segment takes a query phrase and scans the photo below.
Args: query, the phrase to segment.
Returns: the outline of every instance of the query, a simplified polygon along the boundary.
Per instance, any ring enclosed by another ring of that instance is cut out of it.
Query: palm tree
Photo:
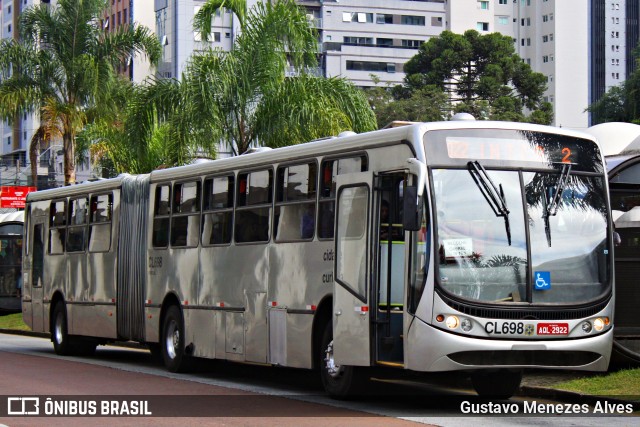
[[[156,63],[161,53],[160,43],[148,29],[134,24],[120,27],[114,32],[106,33],[100,24],[100,18],[107,5],[106,0],[58,0],[56,7],[43,4],[29,8],[22,12],[19,25],[20,41],[5,40],[0,43],[0,117],[7,119],[24,112],[34,112],[39,115],[42,125],[42,135],[51,135],[44,130],[59,128],[63,142],[65,184],[75,183],[75,137],[92,118],[92,112],[109,104],[110,92],[117,78],[116,66],[125,62],[131,55],[145,53],[152,63]],[[36,143],[42,138],[34,138],[31,142]]]
[[[233,48],[228,52],[217,49],[209,49],[191,59],[185,70],[182,82],[184,94],[193,106],[192,111],[212,134],[219,134],[222,140],[236,146],[239,155],[254,145],[280,146],[294,144],[348,130],[360,132],[376,129],[375,117],[362,92],[342,78],[318,78],[308,71],[317,68],[317,37],[301,8],[291,0],[277,0],[270,2],[260,2],[247,12],[245,0],[207,0],[194,19],[195,30],[199,31],[204,41],[209,35],[215,11],[224,6],[235,12],[241,25],[241,33],[234,42]],[[288,70],[294,70],[292,78],[286,76]]]
[[[89,149],[94,163],[108,164],[114,173],[147,173],[160,167],[183,165],[197,157],[215,158],[216,138],[204,131],[208,128],[201,123],[197,126],[183,121],[184,117],[190,117],[195,115],[184,101],[179,83],[173,79],[154,80],[151,84],[136,85],[130,82],[123,82],[113,91],[116,107],[101,115],[99,119],[88,125],[78,137],[78,142]]]

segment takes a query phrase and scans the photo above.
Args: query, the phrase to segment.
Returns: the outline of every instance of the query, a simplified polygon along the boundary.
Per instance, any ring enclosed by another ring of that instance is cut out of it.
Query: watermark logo
[[[40,415],[40,402],[38,397],[7,397],[7,415]]]

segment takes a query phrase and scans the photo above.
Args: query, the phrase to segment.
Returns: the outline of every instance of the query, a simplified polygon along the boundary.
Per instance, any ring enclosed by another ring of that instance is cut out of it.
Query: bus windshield
[[[494,159],[478,156],[479,160],[466,159],[466,164],[440,164],[430,167],[435,209],[437,253],[437,275],[440,289],[449,294],[469,300],[493,303],[569,304],[591,301],[603,296],[609,289],[610,258],[607,235],[608,215],[603,177],[594,172],[601,170],[595,161],[590,165],[555,162],[541,156],[535,165],[519,159]],[[535,140],[537,153],[542,153],[545,147]],[[566,141],[575,150],[579,141]],[[595,144],[585,140],[584,144],[590,144],[597,151]],[[464,159],[456,158],[453,163]]]

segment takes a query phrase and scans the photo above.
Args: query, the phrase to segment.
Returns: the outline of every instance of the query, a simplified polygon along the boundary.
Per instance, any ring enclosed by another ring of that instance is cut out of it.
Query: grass
[[[0,316],[0,329],[4,329],[23,330],[27,331],[31,329],[23,322],[22,313],[16,313]]]
[[[557,389],[598,396],[621,397],[629,398],[631,400],[640,401],[640,369],[629,369],[586,378],[577,379],[556,384],[552,387]]]

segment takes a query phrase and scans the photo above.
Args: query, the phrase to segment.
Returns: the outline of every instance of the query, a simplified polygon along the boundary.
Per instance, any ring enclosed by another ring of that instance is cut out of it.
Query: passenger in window
[[[335,218],[334,209],[334,205],[333,201],[328,203],[320,203],[319,220],[319,238],[334,238],[334,222]]]
[[[301,219],[301,239],[309,239],[313,237],[314,230],[315,226],[315,219],[314,204],[307,204],[304,209]]]
[[[622,244],[622,240],[620,235],[616,230],[614,225],[613,232],[613,240],[614,246],[619,246]]]

